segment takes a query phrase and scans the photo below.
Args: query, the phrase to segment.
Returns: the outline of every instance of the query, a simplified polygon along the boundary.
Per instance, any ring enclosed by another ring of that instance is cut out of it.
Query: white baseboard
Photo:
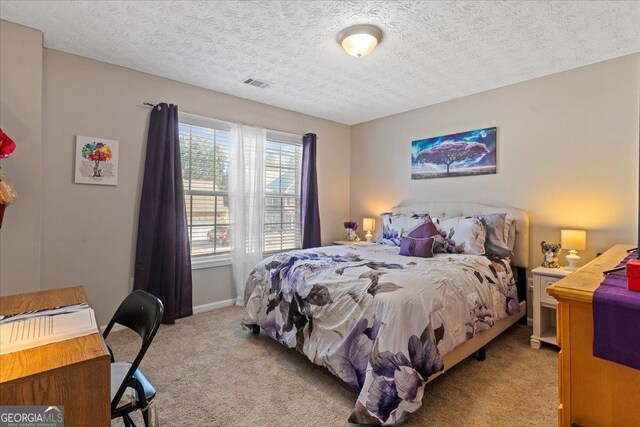
[[[218,301],[211,303],[195,306],[193,308],[193,314],[196,314],[213,310],[226,307],[235,305],[237,301],[234,299],[230,299],[228,300]],[[125,329],[127,328],[117,323],[112,327],[112,332],[114,332]],[[100,326],[100,331],[104,331],[107,325]]]
[[[196,314],[213,310],[226,307],[235,305],[237,299],[227,299],[229,300],[218,301],[193,307],[193,314]]]

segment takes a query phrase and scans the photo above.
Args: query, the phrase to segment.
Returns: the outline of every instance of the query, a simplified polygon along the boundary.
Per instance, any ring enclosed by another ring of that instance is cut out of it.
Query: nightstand
[[[547,293],[547,287],[561,279],[570,275],[574,272],[560,268],[555,269],[542,267],[538,267],[532,270],[533,276],[533,334],[530,339],[531,348],[540,349],[542,342],[555,345],[557,346],[556,333],[556,310],[557,300]]]

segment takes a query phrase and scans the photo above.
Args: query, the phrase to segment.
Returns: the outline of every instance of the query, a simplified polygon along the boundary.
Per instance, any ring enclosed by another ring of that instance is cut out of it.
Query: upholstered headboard
[[[506,213],[506,217],[515,220],[516,230],[516,236],[514,248],[514,255],[512,259],[512,266],[528,268],[529,256],[529,218],[526,212],[515,208],[505,207],[499,207],[470,202],[404,202],[392,209],[393,213],[426,213],[433,217],[444,218],[495,213]]]

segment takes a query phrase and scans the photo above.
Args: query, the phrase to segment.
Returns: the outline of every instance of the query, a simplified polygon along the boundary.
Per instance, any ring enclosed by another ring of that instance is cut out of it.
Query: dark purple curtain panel
[[[164,305],[164,315],[161,323],[170,324],[175,323],[175,319],[192,315],[192,284],[190,248],[188,236],[180,154],[177,106],[160,103],[152,109],[149,126],[144,175],[140,207],[135,266],[134,288],[143,290],[160,298]]]
[[[321,246],[321,238],[319,208],[317,183],[316,160],[316,135],[312,133],[308,133],[303,136],[302,175],[301,190],[301,213],[302,249],[318,247]]]

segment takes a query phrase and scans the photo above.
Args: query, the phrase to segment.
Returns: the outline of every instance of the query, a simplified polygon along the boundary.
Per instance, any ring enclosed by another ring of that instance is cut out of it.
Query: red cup
[[[640,291],[640,259],[630,259],[626,265],[626,273],[628,285],[628,290],[633,291]]]

